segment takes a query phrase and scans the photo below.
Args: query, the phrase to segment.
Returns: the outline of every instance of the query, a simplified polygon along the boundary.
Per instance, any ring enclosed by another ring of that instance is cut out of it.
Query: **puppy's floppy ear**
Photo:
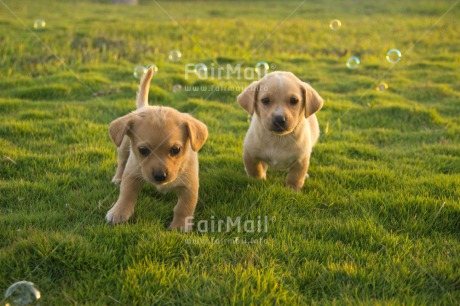
[[[134,113],[129,114],[112,121],[109,127],[109,134],[111,138],[117,147],[119,147],[120,146],[122,142],[124,137],[130,128],[133,119]]]
[[[247,111],[250,115],[253,115],[256,100],[259,89],[259,85],[260,81],[254,81],[240,94],[238,95],[237,100],[237,101],[241,107]]]
[[[304,110],[306,119],[307,118],[321,109],[323,105],[323,100],[321,96],[308,84],[304,82],[301,82],[301,88],[303,96],[305,109]]]
[[[208,130],[206,125],[200,121],[191,116],[192,115],[184,114],[184,123],[187,129],[190,141],[191,146],[193,151],[198,152],[205,142],[208,136]]]

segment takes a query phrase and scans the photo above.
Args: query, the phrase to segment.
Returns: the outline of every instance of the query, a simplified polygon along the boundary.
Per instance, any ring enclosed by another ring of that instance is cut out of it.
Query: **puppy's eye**
[[[267,105],[268,105],[270,101],[271,100],[267,97],[261,99],[262,104]]]
[[[178,146],[173,146],[170,151],[171,156],[175,156],[179,154],[181,150],[182,149]]]
[[[292,105],[296,105],[299,101],[300,100],[295,97],[291,97],[290,100],[290,104]]]
[[[150,153],[150,149],[146,147],[139,147],[138,149],[140,154],[143,156],[148,156]]]

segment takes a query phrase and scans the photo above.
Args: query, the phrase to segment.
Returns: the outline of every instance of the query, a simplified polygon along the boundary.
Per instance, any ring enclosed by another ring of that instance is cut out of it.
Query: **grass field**
[[[213,304],[423,304],[458,305],[460,301],[460,103],[460,1],[252,1],[248,2],[144,1],[134,8],[93,1],[0,0],[0,292],[19,280],[33,281],[42,294],[40,305],[82,304],[86,305]],[[126,225],[109,226],[103,218],[118,196],[118,187],[110,183],[116,167],[116,150],[107,133],[109,122],[133,110],[138,81],[132,75],[133,66],[155,63],[159,68],[150,91],[151,104],[167,105],[192,114],[208,125],[210,135],[200,154],[200,197],[195,215],[196,221],[235,218],[254,220],[268,216],[267,231],[194,232],[186,234],[166,230],[177,198],[172,194],[162,195],[146,184],[133,217]],[[318,116],[323,134],[312,155],[310,175],[301,194],[284,188],[285,173],[270,171],[266,183],[247,178],[242,163],[242,141],[248,126],[247,114],[236,103],[236,95],[252,80],[184,77],[185,64],[203,62],[209,67],[230,64],[251,67],[264,60],[276,70],[290,70],[313,86],[326,101]],[[402,51],[402,60],[393,66],[385,59],[386,52],[394,47]],[[359,57],[362,65],[354,71],[344,65],[351,54]],[[46,19],[46,31],[33,31],[33,21],[38,18]],[[183,54],[179,62],[168,61],[168,52],[178,48]],[[173,85],[199,86],[201,90],[173,92]],[[340,18],[343,27],[336,31],[329,30],[329,21]],[[382,80],[389,85],[385,92],[374,90]]]

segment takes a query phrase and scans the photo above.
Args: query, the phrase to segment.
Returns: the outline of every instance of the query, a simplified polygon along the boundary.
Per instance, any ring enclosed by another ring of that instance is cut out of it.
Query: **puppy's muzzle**
[[[158,170],[160,171],[154,171],[152,175],[154,180],[159,183],[160,183],[164,182],[167,178],[167,176],[168,176],[166,172],[162,170]]]
[[[272,118],[273,130],[273,131],[278,132],[282,132],[286,130],[287,122],[286,117],[282,115],[276,115]]]

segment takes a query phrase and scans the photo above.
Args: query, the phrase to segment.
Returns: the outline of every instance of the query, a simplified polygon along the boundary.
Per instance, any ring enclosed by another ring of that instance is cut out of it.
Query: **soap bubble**
[[[260,76],[258,77],[263,76],[268,73],[269,67],[269,66],[266,62],[260,61],[262,62],[258,62],[255,67],[255,72]]]
[[[341,26],[341,21],[337,19],[335,19],[331,21],[329,25],[330,29],[335,31],[339,29]]]
[[[173,50],[169,52],[169,60],[173,62],[177,62],[181,59],[181,55],[182,55],[180,51],[178,50]]]
[[[143,77],[147,70],[144,66],[136,66],[134,69],[133,74],[136,79],[141,79]]]
[[[177,84],[173,85],[173,92],[176,93],[181,91],[182,89],[182,85],[180,84]]]
[[[360,64],[360,62],[359,58],[355,56],[350,56],[352,57],[349,57],[346,64],[348,68],[353,70],[358,68]]]
[[[387,52],[386,57],[387,61],[393,64],[395,64],[401,60],[401,56],[402,56],[401,52],[397,49],[392,49]]]
[[[5,300],[9,302],[13,305],[27,305],[36,302],[41,297],[41,293],[37,290],[32,282],[24,281],[20,281],[15,283],[8,288],[5,293]]]
[[[34,25],[34,29],[40,31],[44,30],[46,26],[46,24],[45,20],[41,19],[37,19],[36,21],[35,19]]]
[[[158,67],[154,64],[150,64],[152,65],[149,65],[145,68],[148,69],[151,67],[153,67],[153,72],[155,75],[158,71]]]
[[[203,78],[207,76],[207,66],[203,63],[199,63],[194,66],[194,70],[196,75],[201,78]]]
[[[387,90],[388,89],[388,85],[384,82],[382,82],[378,84],[376,88],[377,91],[379,91],[383,92]]]

